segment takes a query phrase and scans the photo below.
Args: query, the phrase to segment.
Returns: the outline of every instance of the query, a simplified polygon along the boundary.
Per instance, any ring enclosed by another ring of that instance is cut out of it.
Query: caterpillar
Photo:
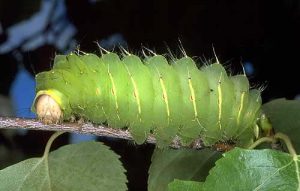
[[[248,78],[244,75],[229,75],[219,61],[208,65],[204,65],[198,68],[194,60],[186,55],[179,59],[167,60],[163,55],[152,55],[142,59],[135,55],[129,53],[121,57],[117,53],[108,52],[99,56],[87,53],[81,55],[73,53],[66,55],[56,55],[53,67],[50,71],[43,72],[36,75],[36,95],[31,109],[37,113],[38,118],[45,122],[55,123],[74,118],[81,118],[97,124],[105,123],[114,128],[128,128],[137,144],[142,144],[152,132],[156,138],[158,147],[166,147],[175,136],[179,137],[184,145],[190,144],[199,137],[203,140],[204,145],[209,146],[221,142],[234,141],[237,146],[245,147],[252,143],[257,135],[260,116],[262,115],[260,89],[250,89]],[[49,99],[54,104],[48,106],[39,104],[40,99]],[[59,111],[53,112],[51,108],[58,105]]]

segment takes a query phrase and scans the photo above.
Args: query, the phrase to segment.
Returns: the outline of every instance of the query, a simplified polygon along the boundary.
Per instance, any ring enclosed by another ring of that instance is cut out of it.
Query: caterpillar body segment
[[[47,121],[50,115],[45,112],[41,113],[37,109],[39,98],[43,95],[49,95],[60,107],[62,112],[59,116],[59,121],[68,120],[75,116],[97,123],[105,123],[114,128],[127,128],[131,133],[135,141],[139,144],[143,143],[151,132],[155,135],[159,147],[166,147],[176,135],[185,145],[191,144],[196,139],[201,138],[205,145],[209,146],[219,142],[234,141],[237,145],[245,147],[249,145],[255,137],[254,131],[257,126],[257,121],[261,114],[261,104],[260,91],[255,89],[249,91],[249,83],[247,77],[243,75],[229,76],[221,64],[216,63],[198,68],[193,60],[187,56],[169,63],[167,59],[159,54],[143,60],[136,56],[130,54],[120,58],[116,53],[107,53],[99,57],[93,54],[77,55],[73,54],[65,55],[59,55],[55,57],[53,69],[36,75],[37,88],[37,94],[32,108],[42,120],[47,116]],[[58,122],[57,117],[51,122]]]
[[[191,58],[187,57],[183,57],[175,62],[173,66],[177,72],[180,79],[180,84],[182,91],[182,110],[185,113],[181,116],[183,121],[181,130],[179,133],[182,140],[184,142],[187,144],[191,143],[194,140],[201,134],[205,131],[206,121],[208,117],[209,103],[209,90],[208,83],[207,79],[202,71],[198,69],[195,63]]]
[[[168,145],[177,133],[181,124],[182,124],[181,117],[179,116],[182,111],[181,97],[182,91],[180,87],[178,75],[177,74],[173,67],[169,65],[166,59],[162,56],[153,56],[146,61],[146,65],[150,71],[152,75],[152,79],[154,90],[154,100],[153,107],[154,127],[155,125],[154,133],[157,134],[157,137],[161,137],[163,139],[157,139],[159,145]]]
[[[152,116],[153,110],[154,96],[153,83],[150,71],[148,69],[137,56],[129,55],[122,60],[125,65],[127,72],[130,77],[130,82],[133,87],[133,91],[129,95],[130,103],[129,107],[128,112],[130,112],[132,117],[130,121],[130,127],[129,129],[135,140],[139,144],[143,143],[149,135],[151,129],[154,125],[153,114]]]

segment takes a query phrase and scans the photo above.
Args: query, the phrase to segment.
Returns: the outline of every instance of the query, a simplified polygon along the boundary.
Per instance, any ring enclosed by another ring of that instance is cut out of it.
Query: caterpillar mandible
[[[128,128],[137,144],[143,144],[150,132],[155,135],[158,147],[166,147],[176,135],[185,144],[189,144],[200,137],[206,146],[210,146],[221,141],[235,141],[236,145],[245,147],[252,143],[258,128],[258,120],[262,114],[260,90],[256,89],[250,89],[248,80],[245,75],[229,76],[223,66],[218,62],[198,68],[193,59],[185,55],[180,59],[168,61],[163,55],[155,55],[142,59],[132,54],[125,55],[121,58],[117,54],[108,52],[99,57],[94,54],[87,54],[79,55],[72,53],[68,55],[56,55],[53,67],[50,71],[43,72],[36,75],[36,96],[31,109],[37,113],[38,118],[45,122],[55,123],[65,120],[69,120],[73,117],[81,118],[96,123],[105,123],[114,128]],[[53,104],[39,106],[39,100],[51,98]],[[53,106],[59,106],[58,113],[50,113]]]

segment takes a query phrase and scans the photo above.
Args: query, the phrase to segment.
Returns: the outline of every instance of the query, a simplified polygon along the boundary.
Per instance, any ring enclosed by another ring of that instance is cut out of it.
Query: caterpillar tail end
[[[60,122],[63,118],[63,113],[58,103],[50,96],[46,94],[41,94],[37,99],[35,103],[35,108],[38,119],[44,123],[45,124],[56,124]]]

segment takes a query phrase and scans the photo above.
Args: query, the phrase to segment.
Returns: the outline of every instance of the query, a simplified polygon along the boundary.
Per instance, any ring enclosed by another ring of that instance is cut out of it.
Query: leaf
[[[272,125],[276,132],[281,132],[289,136],[297,152],[300,153],[300,138],[299,140],[300,132],[300,101],[296,100],[277,99],[263,105],[263,110],[269,118]]]
[[[200,150],[184,149],[177,150],[171,149],[156,149],[152,157],[152,163],[149,170],[148,187],[148,191],[163,191],[167,190],[168,184],[175,179],[186,180],[190,180],[201,181],[205,179],[208,174],[208,171],[213,167],[214,163],[217,159],[221,157],[221,153],[207,149]]]
[[[174,181],[169,184],[168,185],[168,191],[197,191],[202,190],[203,186],[203,184],[202,182],[188,181],[184,181],[175,179]]]
[[[119,191],[127,190],[126,183],[127,182],[123,167],[118,159],[120,157],[117,155],[106,146],[98,142],[82,142],[84,143],[63,146],[57,150],[50,153],[49,158],[45,155],[41,158],[35,158],[29,159],[8,167],[0,171],[0,190],[17,190],[28,191],[41,190],[45,191],[60,190],[70,190],[74,191],[78,190],[82,191],[83,190],[121,190]]]
[[[203,185],[205,190],[214,191],[222,190],[226,191],[247,190],[265,190],[272,191],[287,190],[291,191],[300,189],[300,185],[299,156],[294,158],[289,154],[269,149],[259,150],[249,150],[236,148],[231,151],[224,154],[224,157],[217,161],[215,167],[210,171],[209,175]]]
[[[8,167],[0,171],[0,190],[11,190],[13,191],[18,190],[22,191],[29,190],[35,191],[33,190],[51,190],[49,187],[50,183],[48,174],[46,170],[46,166],[47,166],[44,159],[40,158],[32,158]]]
[[[126,177],[124,173],[125,171],[120,161],[118,160],[119,156],[117,155],[106,146],[99,142],[87,142],[74,145],[67,145],[53,152],[49,157],[50,175],[54,190],[61,187],[67,190],[106,190],[127,190],[126,185]],[[61,181],[63,177],[63,181]]]

